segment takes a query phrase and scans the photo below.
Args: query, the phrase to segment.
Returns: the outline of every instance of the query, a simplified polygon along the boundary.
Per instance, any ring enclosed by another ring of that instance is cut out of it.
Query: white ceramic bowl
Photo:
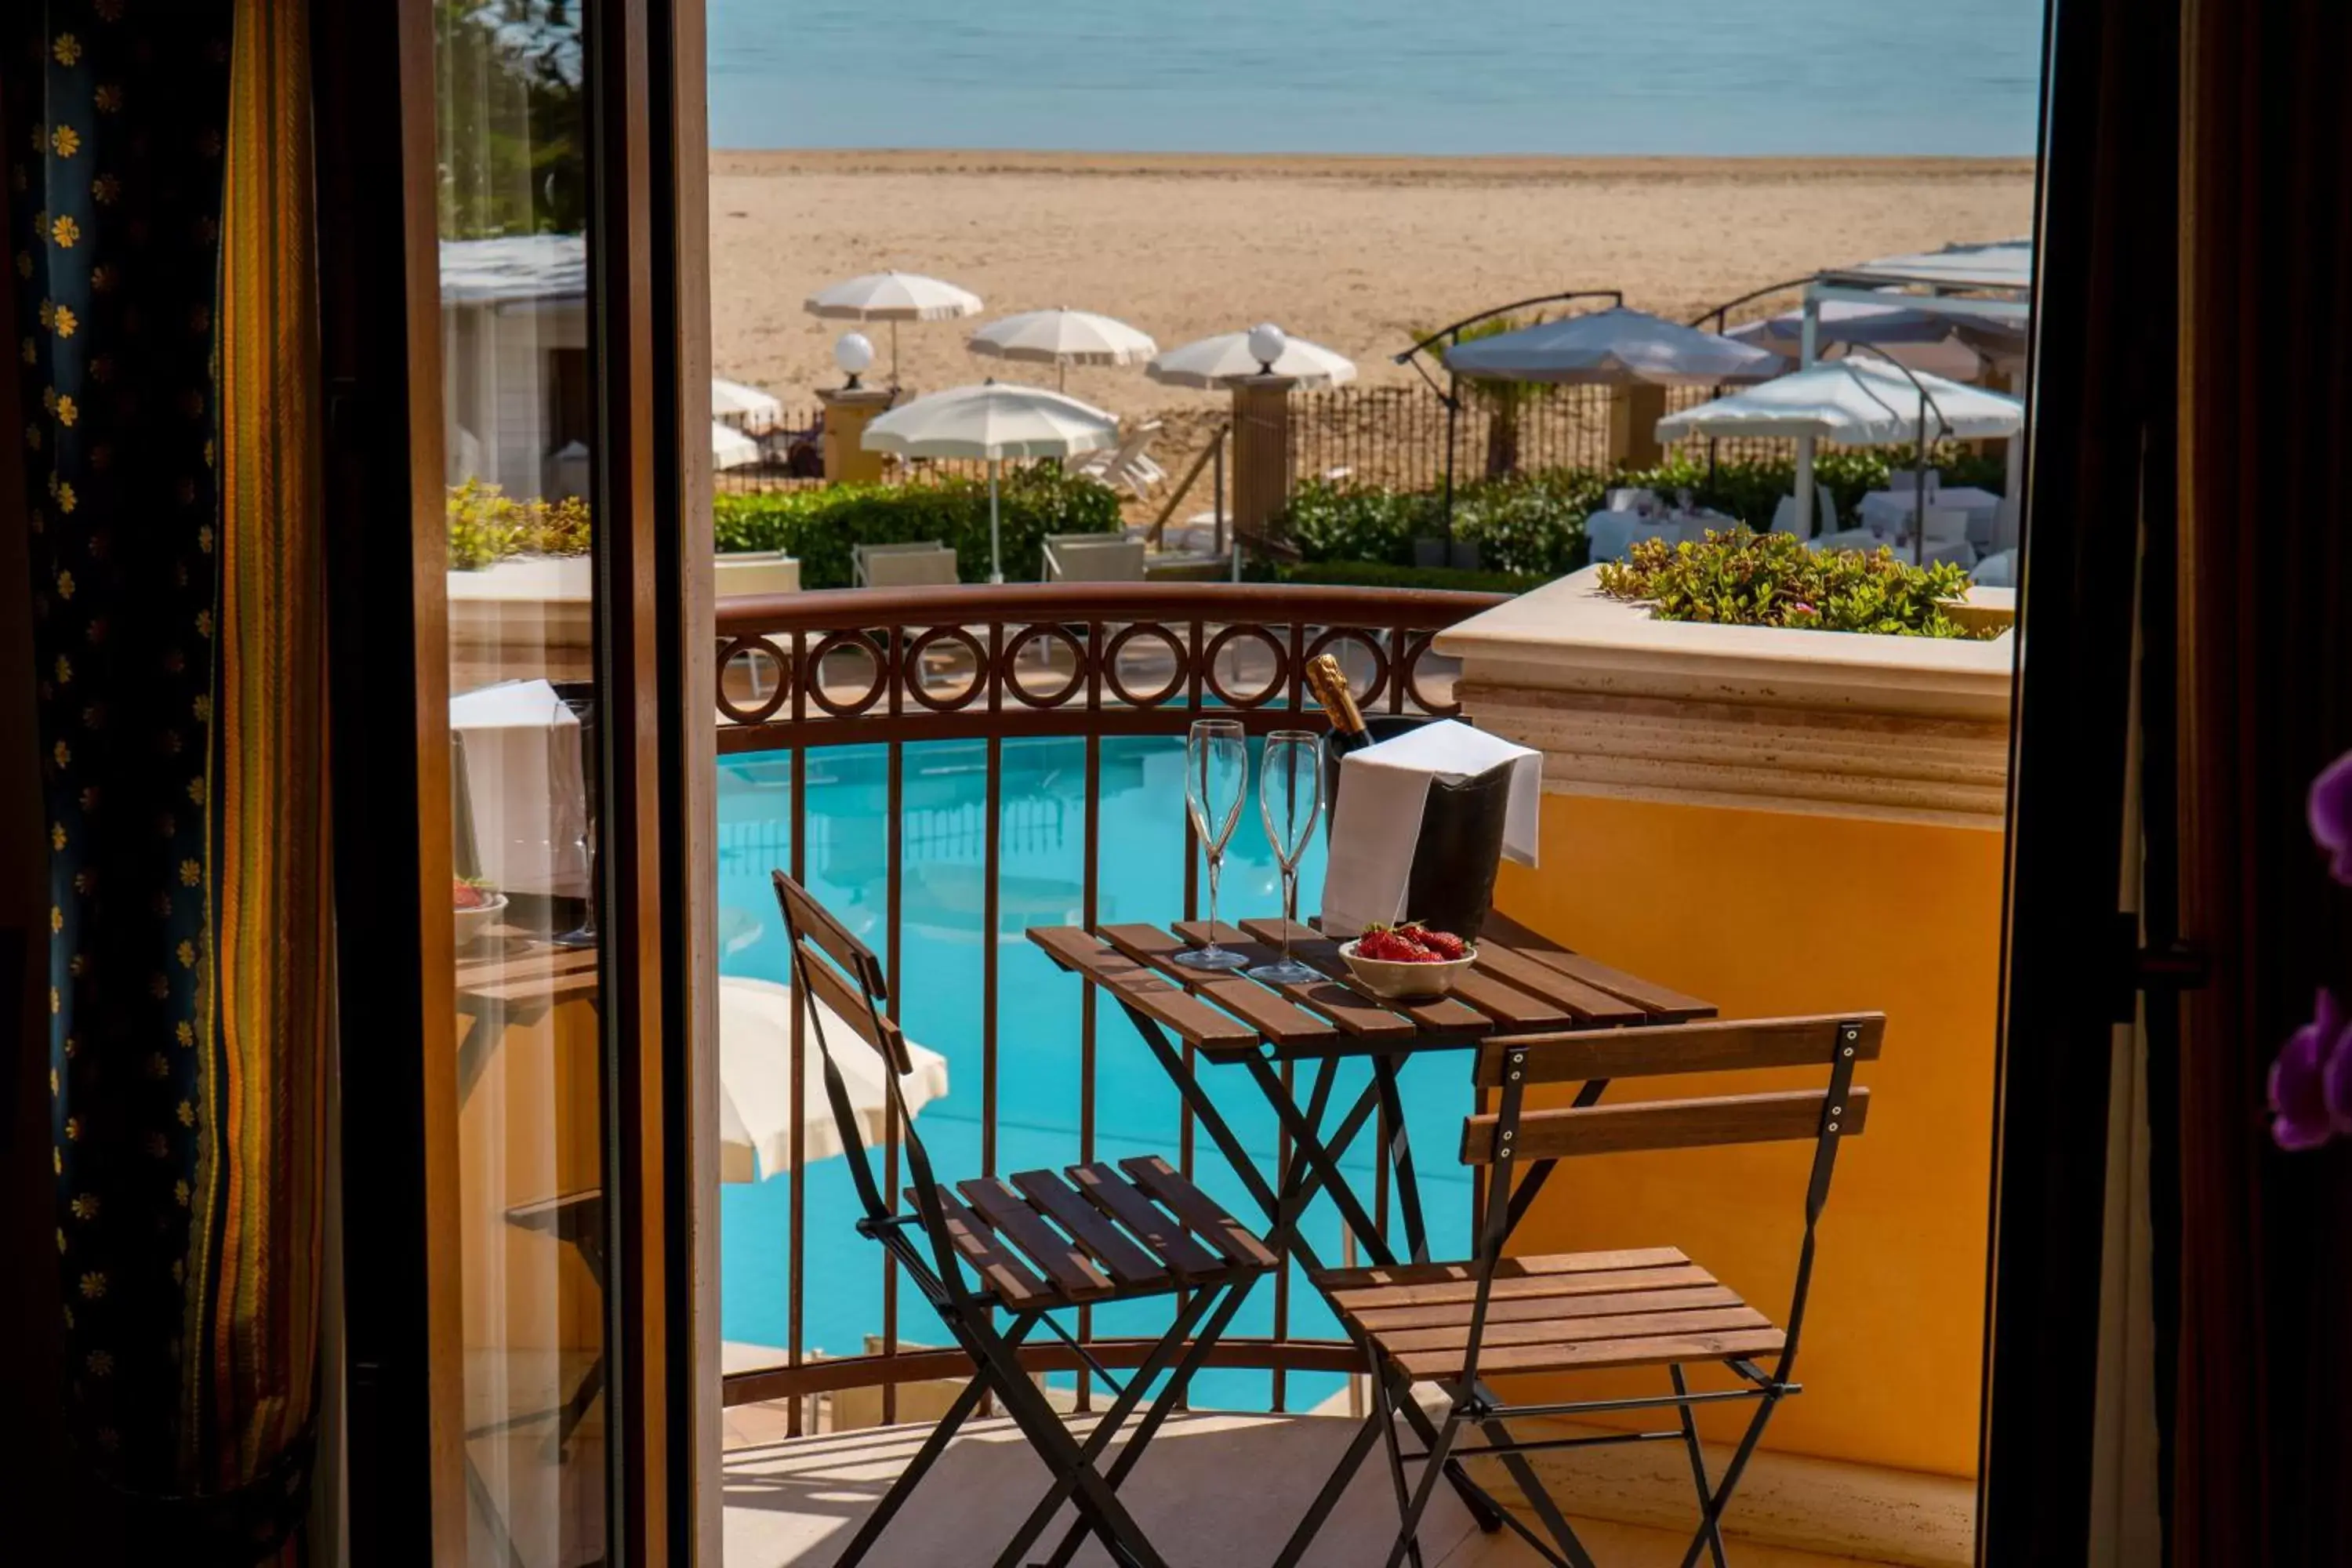
[[[492,893],[488,903],[473,908],[457,908],[453,910],[456,947],[461,953],[482,939],[500,919],[509,901],[503,893]]]
[[[1350,939],[1338,949],[1358,979],[1375,994],[1387,1000],[1430,1000],[1450,993],[1459,977],[1474,965],[1477,951],[1474,945],[1462,959],[1433,962],[1405,962],[1362,957],[1357,952],[1358,942]]]

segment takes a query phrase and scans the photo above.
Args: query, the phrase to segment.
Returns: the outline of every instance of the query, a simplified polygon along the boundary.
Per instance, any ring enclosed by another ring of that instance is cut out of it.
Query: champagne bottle
[[[1323,708],[1331,725],[1334,751],[1343,754],[1372,745],[1372,739],[1337,658],[1325,653],[1309,661],[1304,673],[1305,683]]]

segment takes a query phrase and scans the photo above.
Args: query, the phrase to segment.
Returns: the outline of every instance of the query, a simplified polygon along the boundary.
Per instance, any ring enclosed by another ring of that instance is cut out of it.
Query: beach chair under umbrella
[[[830,286],[806,298],[803,309],[821,319],[889,322],[892,386],[898,384],[898,322],[962,319],[979,314],[984,307],[979,295],[938,279],[894,270],[858,276]]]
[[[921,396],[873,420],[860,440],[865,448],[908,457],[986,458],[990,465],[991,583],[1002,583],[999,503],[1000,465],[1005,458],[1068,458],[1117,446],[1119,432],[1116,416],[1060,393],[1040,387],[992,381]]]
[[[1158,351],[1155,341],[1140,331],[1113,318],[1093,312],[1060,308],[1015,314],[987,324],[974,332],[967,344],[974,354],[1017,361],[1055,363],[1058,387],[1065,384],[1067,366],[1073,363],[1118,365],[1148,362]]]

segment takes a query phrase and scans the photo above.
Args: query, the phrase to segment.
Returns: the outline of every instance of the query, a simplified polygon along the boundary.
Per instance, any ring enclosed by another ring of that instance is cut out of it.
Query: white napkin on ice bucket
[[[1512,768],[1502,852],[1506,858],[1533,868],[1537,864],[1542,753],[1454,721],[1428,724],[1343,757],[1323,892],[1322,923],[1327,935],[1345,941],[1374,923],[1391,923],[1420,912],[1404,910],[1420,824],[1432,780],[1455,783],[1507,763]]]

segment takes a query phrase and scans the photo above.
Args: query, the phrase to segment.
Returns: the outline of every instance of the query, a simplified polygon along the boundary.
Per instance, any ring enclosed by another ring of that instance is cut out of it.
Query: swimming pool
[[[1056,738],[1003,742],[1000,813],[998,1170],[1058,1167],[1079,1157],[1081,983],[1055,969],[1022,934],[1028,926],[1077,921],[1083,888],[1085,742]],[[908,1037],[948,1058],[951,1090],[920,1112],[918,1127],[943,1179],[977,1176],[981,1167],[982,875],[986,819],[986,742],[974,741],[908,743],[902,763],[902,953],[895,987]],[[1101,742],[1098,910],[1101,920],[1163,922],[1181,915],[1183,882],[1182,739],[1113,736]],[[879,745],[812,750],[806,784],[806,880],[813,892],[880,952],[886,916],[887,750]],[[792,857],[790,752],[725,756],[719,763],[719,902],[759,924],[759,934],[722,957],[722,973],[785,980],[786,945],[767,877]],[[852,1356],[883,1328],[881,1250],[851,1228],[858,1210],[843,1159],[807,1170],[805,1341],[807,1350]],[[721,1188],[722,1336],[777,1347],[788,1340],[789,1176]],[[1097,1157],[1177,1151],[1181,1105],[1175,1089],[1118,1007],[1098,1006],[1096,1092]],[[1418,1146],[1435,1253],[1458,1256],[1467,1247],[1469,1181],[1450,1158],[1468,1101],[1466,1058],[1441,1052],[1408,1065],[1402,1076],[1407,1123]],[[1280,888],[1252,792],[1225,860],[1221,917],[1277,915]],[[1262,1172],[1274,1171],[1277,1135],[1273,1114],[1239,1069],[1209,1072],[1208,1086]],[[1268,1407],[1269,1373],[1211,1368],[1195,1379],[1193,1404],[1240,1410]],[[1194,1179],[1234,1213],[1255,1220],[1259,1213],[1213,1144],[1199,1139]],[[1162,1331],[1168,1303],[1149,1300],[1094,1311],[1097,1335]],[[1294,1279],[1287,1331],[1294,1337],[1337,1336],[1337,1326],[1313,1290]],[[905,1342],[938,1342],[944,1332],[918,1296],[901,1289],[898,1318]],[[1231,1333],[1270,1334],[1276,1296],[1269,1279],[1244,1303]],[[1323,1258],[1339,1258],[1339,1225],[1329,1203],[1316,1204],[1306,1231]],[[1336,1374],[1290,1374],[1286,1402],[1302,1409],[1339,1389]],[[1316,908],[1323,866],[1319,836],[1301,871],[1301,910]],[[1348,1164],[1370,1193],[1370,1139],[1361,1139]],[[1356,1063],[1339,1079],[1341,1093],[1361,1089],[1366,1068]]]

